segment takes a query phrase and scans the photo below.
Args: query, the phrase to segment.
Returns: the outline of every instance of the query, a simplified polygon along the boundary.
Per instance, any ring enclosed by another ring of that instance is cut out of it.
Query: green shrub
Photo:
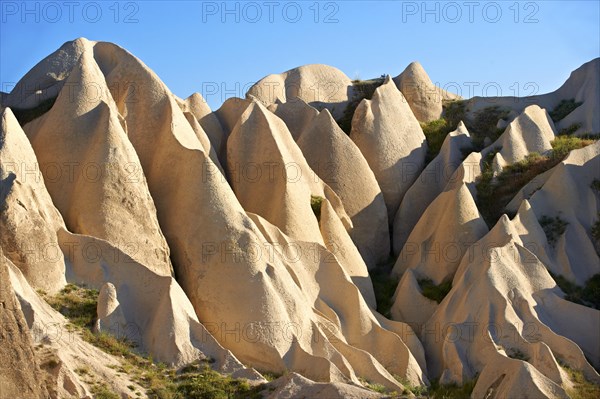
[[[559,364],[567,373],[572,384],[572,386],[566,388],[566,392],[571,399],[596,399],[600,397],[600,385],[588,381],[580,370],[575,370],[566,365],[562,360],[557,358]]]
[[[443,119],[446,120],[449,126],[453,127],[451,131],[456,129],[456,128],[461,121],[467,123],[466,113],[467,111],[467,102],[463,100],[451,100],[443,103]]]
[[[476,112],[472,121],[471,121],[466,125],[472,135],[474,144],[478,149],[482,149],[486,137],[490,139],[493,143],[501,135],[504,129],[499,129],[496,127],[499,120],[504,119],[508,116],[509,110],[496,106],[491,106],[482,109]]]
[[[525,159],[503,168],[502,172],[497,175],[496,179],[493,179],[492,162],[497,150],[491,151],[486,157],[483,162],[482,175],[476,180],[477,198],[477,205],[484,219],[490,228],[495,225],[504,212],[506,205],[513,199],[517,192],[534,178],[555,166],[567,157],[570,151],[588,146],[596,141],[592,138],[565,136],[557,136],[551,143],[553,148],[551,152],[545,155],[534,153],[529,154]]]
[[[91,387],[91,391],[94,395],[94,399],[121,399],[121,397],[108,388],[106,384],[100,383],[102,384],[95,384]]]
[[[423,396],[427,393],[427,388],[426,386],[418,385],[414,385],[405,378],[404,378],[394,375],[394,378],[403,385],[405,389],[404,390],[401,394],[407,395],[411,393],[416,396],[418,397]]]
[[[443,118],[426,123],[421,123],[422,129],[427,141],[428,146],[428,150],[426,158],[426,163],[428,163],[435,158],[440,151],[446,136],[452,131],[447,121]]]
[[[375,271],[370,272],[376,298],[377,307],[377,311],[389,319],[391,316],[390,311],[393,304],[393,297],[399,282],[399,279],[383,271],[375,270]]]
[[[594,179],[590,185],[590,188],[595,191],[595,192],[600,194],[600,180],[598,179]]]
[[[570,135],[571,135],[581,128],[582,125],[579,123],[573,123],[567,127],[560,130],[558,133],[559,136]]]
[[[439,153],[446,137],[449,133],[455,130],[460,122],[466,120],[466,101],[450,101],[443,104],[444,113],[442,118],[440,119],[425,123],[421,123],[421,125],[423,132],[426,137],[428,145],[428,151],[426,159],[426,163],[428,163],[436,157]]]
[[[418,282],[422,292],[423,296],[435,301],[439,304],[446,296],[450,291],[452,287],[452,282],[449,280],[443,282],[439,285],[435,285],[430,279],[419,279]]]
[[[592,225],[591,232],[592,236],[596,241],[596,242],[600,244],[600,212],[598,213],[597,214],[597,218],[596,222]]]
[[[475,379],[463,382],[463,385],[459,386],[457,384],[441,385],[438,380],[431,381],[431,385],[427,392],[427,397],[431,399],[466,399],[470,398],[475,386],[477,381],[477,376]]]
[[[565,118],[569,114],[582,104],[582,102],[575,102],[575,99],[571,99],[567,100],[563,99],[549,114],[553,121],[557,122]]]
[[[530,359],[529,358],[525,353],[518,349],[512,348],[509,349],[505,351],[508,357],[524,361],[528,361]]]
[[[324,198],[319,196],[315,196],[311,195],[311,207],[318,221],[320,221],[321,213],[321,209]]]
[[[83,327],[92,328],[97,315],[97,305],[98,291],[82,287],[78,287],[72,284],[68,284],[56,295],[51,297],[45,296],[46,301],[56,310],[65,316],[73,324],[78,327]]]
[[[556,160],[556,164],[561,161],[573,150],[583,148],[594,143],[596,140],[591,136],[588,138],[584,137],[570,136],[557,136],[551,143],[553,149],[552,150],[551,157]]]
[[[380,78],[365,80],[356,79],[352,81],[353,87],[353,98],[349,100],[342,117],[337,122],[340,127],[346,134],[350,134],[351,130],[351,123],[356,109],[363,99],[372,99],[376,89],[384,83],[385,79],[385,75],[382,75]]]
[[[539,219],[540,225],[543,229],[546,236],[549,244],[554,247],[558,239],[565,233],[568,222],[562,220],[559,216],[551,217],[544,215]]]
[[[594,275],[586,281],[585,285],[581,287],[568,280],[563,276],[550,273],[553,278],[559,287],[565,294],[564,299],[578,304],[598,309],[600,309],[600,273]]]

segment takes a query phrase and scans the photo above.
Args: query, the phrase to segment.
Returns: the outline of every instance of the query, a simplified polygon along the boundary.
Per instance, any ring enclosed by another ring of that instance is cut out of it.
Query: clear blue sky
[[[212,107],[218,107],[226,97],[243,96],[248,85],[267,75],[310,63],[322,63],[336,66],[351,77],[369,78],[385,74],[398,75],[413,59],[421,62],[433,81],[443,86],[456,82],[460,87],[463,96],[488,94],[495,95],[498,86],[504,95],[540,93],[551,91],[559,87],[573,69],[600,55],[600,1],[511,1],[437,2],[407,1],[268,1],[246,2],[198,1],[73,1],[29,2],[1,0],[0,5],[0,89],[5,91],[39,61],[66,41],[79,37],[117,43],[144,61],[179,97],[186,97],[196,91],[203,93]]]

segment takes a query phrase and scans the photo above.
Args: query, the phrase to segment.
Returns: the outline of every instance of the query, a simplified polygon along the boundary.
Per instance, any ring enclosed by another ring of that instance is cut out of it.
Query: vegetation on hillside
[[[112,355],[118,356],[122,362],[116,367],[118,372],[125,374],[146,390],[145,394],[152,399],[200,399],[261,398],[260,392],[265,389],[264,385],[252,386],[246,381],[219,374],[210,368],[211,359],[198,361],[179,370],[167,366],[161,363],[154,363],[151,357],[145,357],[134,352],[134,347],[131,343],[104,333],[96,334],[91,331],[96,319],[98,291],[69,284],[55,296],[49,296],[40,292],[46,301],[69,320],[71,328],[80,334],[83,339]],[[116,399],[121,397],[110,390],[106,383],[93,380],[90,370],[86,367],[75,370],[83,380],[89,382],[95,398],[106,399]],[[133,397],[142,395],[132,384],[129,388]]]
[[[394,265],[395,261],[392,257],[386,263],[379,265],[373,270],[369,272],[373,285],[376,298],[377,307],[377,311],[389,319],[391,316],[390,311],[393,304],[393,297],[399,282],[397,277],[392,276],[390,272]]]
[[[557,284],[565,294],[564,299],[582,305],[600,310],[600,273],[594,275],[588,279],[583,287],[579,286],[560,275],[555,275],[551,273],[551,275]]]
[[[422,292],[423,296],[435,301],[439,304],[446,296],[450,291],[452,287],[452,281],[450,280],[445,281],[438,285],[435,285],[432,280],[428,279],[419,279],[418,282]]]
[[[382,75],[378,78],[365,80],[356,79],[352,81],[353,87],[353,97],[349,102],[344,110],[344,114],[337,122],[340,127],[346,134],[350,134],[351,128],[351,123],[356,109],[363,99],[372,99],[376,89],[384,83],[386,75]]]
[[[549,112],[551,118],[555,123],[563,119],[583,103],[581,102],[576,102],[575,99],[563,99],[553,110]]]
[[[531,153],[523,160],[507,166],[495,178],[491,169],[493,158],[498,150],[491,151],[483,162],[483,172],[476,182],[477,194],[477,205],[482,215],[490,227],[494,225],[503,213],[506,206],[518,192],[522,188],[535,177],[555,166],[567,157],[570,151],[584,147],[594,143],[595,139],[570,136],[558,136],[551,142],[553,149],[547,154],[543,155],[536,153]]]

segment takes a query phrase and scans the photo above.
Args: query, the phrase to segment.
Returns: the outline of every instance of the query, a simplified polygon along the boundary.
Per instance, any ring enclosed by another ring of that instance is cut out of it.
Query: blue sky
[[[384,74],[398,75],[411,61],[418,60],[435,82],[467,97],[471,95],[524,95],[551,91],[559,87],[573,69],[600,55],[600,1],[467,1],[445,2],[401,1],[260,1],[252,2],[194,1],[69,1],[29,2],[1,0],[0,5],[0,89],[6,91],[35,64],[66,41],[82,36],[89,39],[114,42],[129,50],[153,69],[175,94],[183,98],[197,91],[202,93],[214,109],[227,97],[242,96],[249,85],[266,75],[310,63],[321,63],[336,66],[352,78],[370,78]]]

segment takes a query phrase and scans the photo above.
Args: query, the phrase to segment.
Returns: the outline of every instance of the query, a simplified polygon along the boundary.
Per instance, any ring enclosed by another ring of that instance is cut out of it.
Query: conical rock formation
[[[427,147],[426,140],[418,121],[414,116],[404,97],[388,76],[383,84],[375,90],[372,100],[363,99],[356,110],[353,117],[350,137],[356,144],[361,151],[373,171],[381,189],[388,211],[388,222],[393,222],[396,213],[404,195],[423,169]]]

